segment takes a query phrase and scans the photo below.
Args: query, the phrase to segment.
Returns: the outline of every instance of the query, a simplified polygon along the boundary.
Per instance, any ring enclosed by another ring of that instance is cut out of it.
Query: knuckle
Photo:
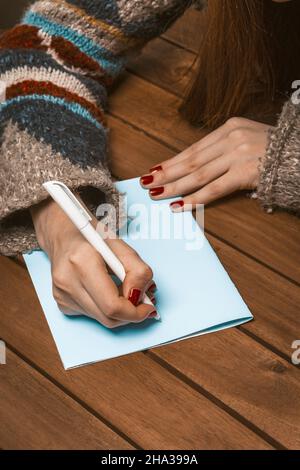
[[[62,313],[66,316],[74,316],[74,314],[68,307],[65,303],[58,303],[58,306]]]
[[[212,182],[210,186],[210,196],[215,197],[217,197],[222,194],[222,185],[218,182]]]
[[[57,304],[61,304],[63,300],[61,294],[57,291],[55,287],[53,286],[52,292],[53,296],[53,297],[57,303]]]
[[[191,173],[195,172],[198,168],[198,160],[196,155],[192,155],[188,160],[188,171]]]
[[[205,180],[206,182],[207,176],[207,171],[203,169],[201,170],[199,170],[196,175],[197,183],[197,184],[201,186],[202,185]]]
[[[75,251],[69,254],[68,257],[68,262],[72,269],[80,275],[83,276],[85,273],[86,269],[86,265],[85,260],[89,258],[89,262],[96,266],[98,261],[98,257],[93,256],[92,249],[91,245],[87,243],[83,242],[79,248]]]
[[[251,145],[247,142],[240,144],[237,150],[240,152],[244,153],[248,153],[251,152]]]
[[[68,260],[70,264],[78,270],[81,269],[81,268],[83,264],[82,259],[83,261],[82,250],[80,249],[70,254]]]
[[[64,271],[60,269],[54,269],[52,273],[52,278],[54,287],[63,290],[65,290],[67,285],[66,278]]]
[[[193,153],[197,152],[198,148],[198,146],[199,142],[196,142],[190,146],[188,150],[189,150],[189,152]]]
[[[102,324],[107,328],[111,330],[117,328],[117,327],[121,325],[120,324],[116,322],[116,323],[108,321],[103,321]]]
[[[139,267],[136,272],[137,277],[147,280],[151,279],[153,276],[153,272],[149,265],[142,263]]]
[[[241,118],[237,117],[232,117],[227,120],[226,125],[229,129],[235,129],[241,126]]]
[[[105,313],[108,319],[115,319],[120,313],[120,307],[118,303],[112,301],[107,307]]]
[[[229,137],[233,139],[235,141],[239,142],[244,140],[245,136],[245,130],[241,128],[236,128],[229,133]]]

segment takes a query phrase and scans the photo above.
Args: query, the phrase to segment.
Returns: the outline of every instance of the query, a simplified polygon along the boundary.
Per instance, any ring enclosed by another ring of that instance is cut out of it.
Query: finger
[[[84,315],[84,313],[79,305],[75,305],[75,304],[69,301],[66,301],[66,303],[61,303],[63,304],[57,303],[57,304],[59,308],[65,315],[70,316],[80,316]]]
[[[153,293],[156,292],[157,288],[157,287],[156,283],[152,280],[150,283],[149,287],[148,288],[149,291]]]
[[[174,205],[171,209],[175,212],[179,212],[185,210],[189,211],[196,208],[200,204],[208,204],[216,200],[226,196],[240,189],[240,179],[231,170],[224,175],[210,183],[198,191],[192,194],[187,196],[182,199],[182,204],[178,204],[177,208],[174,203]]]
[[[89,294],[83,287],[78,293],[76,297],[77,302],[80,306],[81,311],[86,315],[96,320],[106,327],[110,328],[114,328],[125,325],[129,323],[128,321],[122,321],[109,318],[101,311]]]
[[[230,150],[229,147],[230,141],[222,139],[220,141],[202,150],[199,150],[195,153],[182,160],[176,164],[169,166],[162,165],[161,170],[156,172],[152,175],[146,175],[141,178],[141,185],[146,189],[150,189],[158,187],[163,187],[169,183],[178,181],[178,180],[194,173],[205,165],[214,160],[219,158],[224,154]],[[164,193],[163,193],[163,197],[170,197]]]
[[[165,169],[189,157],[193,154],[203,150],[208,147],[215,144],[220,140],[224,140],[232,130],[240,128],[244,128],[257,129],[257,122],[243,118],[231,118],[225,123],[217,129],[209,133],[204,137],[200,140],[189,147],[182,152],[175,156],[161,163],[161,166]]]
[[[72,297],[58,288],[55,288],[55,296],[58,300],[58,306],[63,313],[68,316],[79,316],[84,315],[94,319],[98,321],[102,324],[107,327],[112,328],[125,325],[126,323],[118,321],[108,319],[99,309],[93,301],[85,290],[78,285]]]
[[[200,152],[209,147],[226,138],[230,132],[234,130],[234,129],[245,128],[253,130],[257,130],[257,122],[248,119],[242,118],[231,118],[225,123],[217,129],[211,132],[204,137],[203,138],[175,156],[166,160],[160,164],[165,169],[191,156],[192,154]],[[266,125],[266,131],[268,131],[269,126]]]
[[[212,145],[218,142],[219,140],[224,138],[229,133],[225,125],[223,125],[206,136],[186,149],[182,152],[175,156],[161,163],[164,168],[167,168],[184,160],[194,154],[199,152]]]
[[[208,147],[209,147],[217,143],[221,140],[224,141],[231,129],[231,126],[229,122],[227,122],[215,130],[209,133],[197,143],[196,142],[197,151],[202,151]]]
[[[99,265],[91,269],[89,269],[82,278],[81,281],[85,289],[93,300],[99,310],[110,320],[119,320],[125,322],[140,322],[146,319],[153,310],[153,306],[149,305],[141,304],[137,307],[132,304],[128,299],[120,296],[117,287],[103,265]]]
[[[151,269],[141,258],[138,253],[121,240],[117,239],[113,239],[111,240],[107,240],[107,243],[120,260],[125,268],[126,276],[122,286],[123,288],[123,293],[124,297],[130,299],[134,305],[138,305],[145,293],[153,282],[153,273]]]
[[[234,154],[228,154],[211,161],[196,171],[174,182],[165,185],[163,194],[156,196],[151,196],[151,190],[150,193],[150,197],[155,200],[173,197],[176,196],[189,194],[193,192],[219,177],[228,171],[234,159]]]
[[[53,296],[57,303],[57,304],[61,311],[67,315],[78,316],[76,315],[81,315],[85,312],[82,312],[80,305],[74,301],[75,300],[70,297],[70,295],[65,292],[61,289],[55,286],[53,286]]]
[[[155,306],[156,303],[156,299],[154,294],[149,291],[146,292],[146,293],[151,301]]]

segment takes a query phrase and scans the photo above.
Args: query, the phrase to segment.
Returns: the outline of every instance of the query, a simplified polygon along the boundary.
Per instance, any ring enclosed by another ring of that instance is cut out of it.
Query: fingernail
[[[156,311],[152,311],[148,316],[148,318],[155,318],[157,316],[157,312]]]
[[[184,205],[184,201],[182,200],[178,200],[173,202],[170,204],[171,209],[174,210],[182,208]]]
[[[163,194],[164,190],[164,187],[156,187],[158,188],[154,188],[150,189],[150,192],[151,196],[158,196],[162,194]]]
[[[152,292],[156,291],[157,289],[156,283],[154,281],[150,286],[148,290]]]
[[[140,298],[141,294],[141,290],[139,289],[133,288],[132,290],[131,288],[130,294],[128,300],[135,306],[137,306],[139,303]]]
[[[162,166],[160,165],[159,165],[152,167],[149,171],[149,173],[153,173],[158,171],[162,171]]]
[[[154,179],[155,178],[151,175],[141,176],[141,181],[142,185],[146,186],[152,183]]]

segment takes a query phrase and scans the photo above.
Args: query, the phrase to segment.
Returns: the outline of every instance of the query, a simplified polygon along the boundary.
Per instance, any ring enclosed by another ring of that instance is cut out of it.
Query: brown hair
[[[198,59],[196,77],[189,90],[181,109],[182,114],[193,124],[202,125],[213,128],[224,123],[227,119],[236,115],[245,115],[254,103],[259,101],[274,102],[277,98],[291,92],[291,85],[293,81],[300,78],[300,36],[299,32],[300,4],[299,0],[295,0],[285,3],[276,3],[271,0],[209,0],[205,15],[207,16],[207,29],[203,39]]]

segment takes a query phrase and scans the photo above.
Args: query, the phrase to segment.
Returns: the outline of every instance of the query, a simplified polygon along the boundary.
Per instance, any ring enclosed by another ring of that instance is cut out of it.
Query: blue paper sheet
[[[149,320],[141,324],[132,325],[112,330],[107,329],[95,321],[86,317],[67,317],[58,308],[52,294],[52,287],[50,263],[45,253],[38,251],[23,255],[64,366],[67,369],[108,359],[191,337],[239,325],[253,318],[249,310],[207,240],[189,212],[171,215],[173,224],[180,224],[184,222],[185,237],[178,239],[174,236],[169,239],[155,239],[157,232],[155,226],[152,235],[154,239],[145,239],[146,229],[152,230],[142,209],[136,216],[135,223],[129,224],[130,231],[124,238],[154,270],[154,278],[158,287],[157,298],[157,308],[161,316],[161,321]],[[119,190],[127,194],[128,208],[134,203],[142,203],[149,209],[166,203],[151,201],[146,191],[142,190],[137,179],[120,182],[116,184]],[[168,217],[165,210],[163,217]]]

